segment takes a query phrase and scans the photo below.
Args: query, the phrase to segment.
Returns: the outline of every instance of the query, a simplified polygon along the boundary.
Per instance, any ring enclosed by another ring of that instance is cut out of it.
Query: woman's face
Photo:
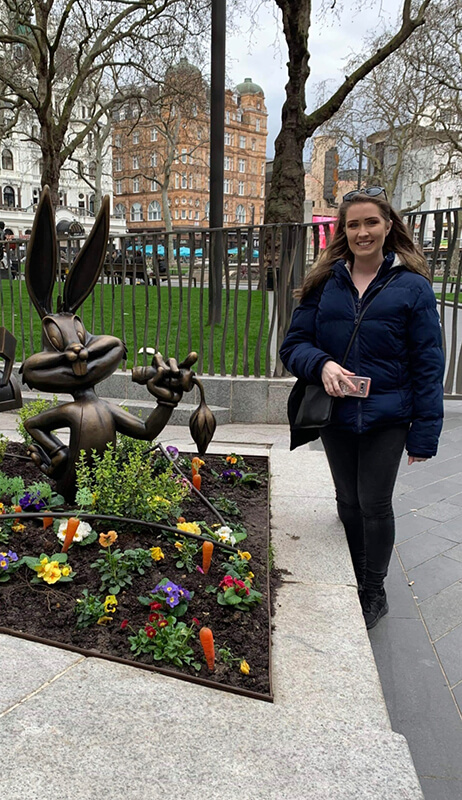
[[[352,202],[346,211],[345,230],[349,247],[355,258],[367,259],[373,261],[383,260],[383,247],[385,239],[392,226],[392,222],[383,218],[377,205],[371,202],[363,203],[356,203]]]

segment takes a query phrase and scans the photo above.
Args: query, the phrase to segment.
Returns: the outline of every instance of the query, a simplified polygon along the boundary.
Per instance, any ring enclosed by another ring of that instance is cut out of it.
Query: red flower
[[[149,622],[151,622],[155,621],[159,619],[160,615],[156,613],[153,613],[149,615]]]
[[[157,610],[162,608],[162,604],[158,602],[154,602],[150,604],[151,611],[152,610]]]
[[[200,624],[199,620],[195,617],[193,618],[192,619],[193,623],[194,623],[198,626],[200,626]]]
[[[126,628],[128,624],[128,620],[126,619],[124,619],[121,623],[120,627],[121,629],[125,629]]]
[[[158,623],[158,627],[161,628],[168,626],[168,621],[164,619],[161,619]]]
[[[148,637],[151,638],[155,637],[157,633],[157,632],[152,626],[146,625],[145,627],[145,631]]]
[[[231,576],[227,575],[226,575],[220,583],[219,586],[228,588],[232,587],[234,584],[234,580]]]

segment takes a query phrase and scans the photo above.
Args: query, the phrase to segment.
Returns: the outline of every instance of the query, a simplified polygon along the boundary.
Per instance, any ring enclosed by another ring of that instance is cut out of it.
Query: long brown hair
[[[295,296],[302,299],[326,278],[333,264],[340,259],[345,259],[353,263],[354,256],[349,247],[346,232],[346,212],[353,203],[372,203],[376,205],[382,218],[387,222],[392,221],[391,231],[386,236],[383,248],[384,255],[394,251],[408,270],[422,275],[430,281],[430,270],[421,249],[414,243],[407,227],[389,203],[380,196],[371,196],[364,194],[359,194],[351,201],[343,202],[339,208],[333,237],[330,243],[320,255],[299,289],[294,292]]]

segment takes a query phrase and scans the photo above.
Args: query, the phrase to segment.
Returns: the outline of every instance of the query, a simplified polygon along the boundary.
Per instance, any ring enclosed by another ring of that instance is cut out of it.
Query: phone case
[[[366,398],[369,394],[371,382],[371,379],[367,377],[355,376],[350,376],[349,380],[357,387],[355,391],[351,390],[346,384],[341,381],[339,383],[341,389],[345,395],[348,395],[362,398]]]

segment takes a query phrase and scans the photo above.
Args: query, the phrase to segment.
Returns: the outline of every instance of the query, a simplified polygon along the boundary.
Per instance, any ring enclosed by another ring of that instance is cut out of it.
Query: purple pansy
[[[178,448],[174,446],[169,445],[166,448],[167,453],[169,454],[172,459],[172,460],[176,460],[178,458],[179,452]]]

